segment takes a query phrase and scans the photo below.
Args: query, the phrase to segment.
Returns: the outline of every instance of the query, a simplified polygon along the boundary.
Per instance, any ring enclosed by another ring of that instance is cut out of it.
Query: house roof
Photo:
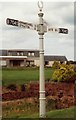
[[[47,61],[61,61],[62,62],[67,61],[67,58],[64,56],[50,56],[46,55],[48,56],[44,56],[44,60]]]
[[[39,52],[39,50],[29,49],[9,49],[5,50],[7,49],[3,49],[1,50],[0,48],[0,56],[7,56],[8,52],[26,52],[24,51],[29,52]]]
[[[57,56],[45,55],[44,58],[45,61],[61,61],[62,62],[67,61],[67,58],[64,56]],[[19,52],[24,51],[22,52],[27,51],[29,52],[29,51],[33,52],[31,51],[35,52],[35,51],[39,52],[39,50],[27,49],[7,49],[9,50],[2,49],[4,50],[0,50],[0,56],[7,56],[7,52],[10,51],[15,51],[13,52],[17,51],[15,52],[21,51]]]

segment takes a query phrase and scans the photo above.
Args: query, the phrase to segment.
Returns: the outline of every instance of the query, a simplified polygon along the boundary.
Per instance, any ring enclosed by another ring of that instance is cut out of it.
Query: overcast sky
[[[7,25],[6,24],[6,18],[12,18],[20,20],[26,22],[32,23],[34,24],[38,24],[38,14],[39,10],[38,9],[37,2],[4,2],[0,4],[0,11],[2,15],[1,19],[0,20],[0,25],[1,23],[2,27],[0,27],[0,32],[2,32],[2,34],[0,34],[0,42],[2,45],[0,44],[0,48],[3,49],[39,49],[39,42],[38,35],[37,31],[29,30],[21,28],[11,26]],[[72,2],[44,2],[44,6],[43,10],[44,14],[44,19],[47,23],[49,27],[59,28],[60,27],[68,28],[69,30],[69,34],[63,34],[48,32],[44,35],[44,44],[45,54],[50,55],[65,55],[69,60],[73,60],[74,58],[74,3]]]

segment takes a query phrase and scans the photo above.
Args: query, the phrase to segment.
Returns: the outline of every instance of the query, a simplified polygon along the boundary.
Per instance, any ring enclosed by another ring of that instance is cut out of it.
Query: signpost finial
[[[42,1],[38,1],[38,6],[40,11],[42,11],[43,6],[43,2]]]

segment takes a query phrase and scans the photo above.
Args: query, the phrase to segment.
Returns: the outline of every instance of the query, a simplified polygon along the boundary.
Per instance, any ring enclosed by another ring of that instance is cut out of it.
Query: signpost
[[[44,70],[44,42],[43,44],[44,40],[44,33],[50,31],[51,32],[55,32],[59,33],[68,34],[68,29],[64,28],[50,28],[52,27],[48,28],[48,26],[44,24],[43,15],[45,14],[42,12],[43,6],[43,2],[41,1],[42,2],[38,2],[39,12],[38,14],[39,18],[39,23],[36,25],[35,25],[31,23],[23,22],[21,21],[8,18],[6,19],[6,23],[9,25],[21,27],[28,29],[36,30],[38,32],[40,45],[40,79],[39,84],[40,82],[39,90],[40,96],[39,101],[40,99],[40,107],[39,114],[40,118],[45,118],[46,116],[46,112],[45,107],[46,109],[45,104],[46,99],[45,96],[45,85]]]

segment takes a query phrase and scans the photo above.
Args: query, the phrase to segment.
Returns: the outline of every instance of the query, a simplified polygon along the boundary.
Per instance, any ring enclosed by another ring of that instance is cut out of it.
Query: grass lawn
[[[75,116],[75,108],[73,107],[68,108],[59,110],[53,110],[46,113],[46,118],[74,118]],[[34,114],[27,116],[28,117],[24,116],[22,117],[24,118],[38,118],[39,116],[39,114]],[[21,118],[21,117],[20,116],[20,118]]]
[[[76,108],[72,107],[68,108],[59,110],[53,110],[46,113],[46,118],[57,118],[55,119],[60,118],[74,118],[75,116],[75,110]],[[12,117],[10,117],[10,120],[12,120],[13,117],[14,119],[15,120],[15,119],[18,120],[18,118],[39,118],[39,114],[38,113],[34,113],[33,115],[33,113],[28,115],[27,113],[27,116],[25,112],[24,114],[18,113],[20,114],[15,114],[15,115],[14,117],[14,113]],[[8,115],[6,118],[9,120]],[[4,120],[4,119],[3,118],[3,120]]]
[[[46,118],[74,118],[75,117],[76,107],[72,107],[68,108],[59,110],[53,110],[46,113]],[[38,114],[34,114],[34,115],[29,116],[29,118],[37,118],[38,116]]]
[[[75,113],[73,112],[75,112],[75,108],[73,107],[69,108],[68,108],[60,110],[51,111],[47,113],[48,118],[74,118]]]
[[[9,84],[22,84],[27,83],[31,81],[38,81],[39,79],[39,69],[37,68],[27,68],[23,69],[3,69],[2,72],[2,81],[3,85],[7,86]],[[45,80],[51,79],[53,71],[55,71],[51,68],[45,68]]]

